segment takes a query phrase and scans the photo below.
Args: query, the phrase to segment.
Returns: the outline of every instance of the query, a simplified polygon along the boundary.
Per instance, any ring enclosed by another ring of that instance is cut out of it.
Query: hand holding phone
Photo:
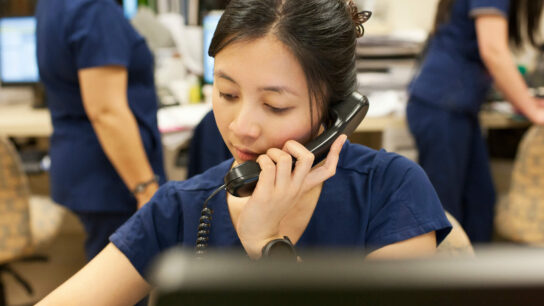
[[[365,117],[369,107],[368,99],[357,92],[355,92],[345,100],[331,107],[331,113],[334,123],[320,135],[315,139],[306,144],[306,148],[315,155],[314,165],[320,162],[326,157],[329,150],[334,141],[342,134],[350,135],[357,127]],[[258,163],[254,161],[248,161],[235,167],[228,172],[224,179],[227,191],[233,195],[239,197],[245,197],[251,195],[257,183],[261,169]],[[294,166],[295,160],[292,161]]]
[[[316,166],[312,167],[314,155],[298,142],[293,140],[287,141],[282,149],[275,148],[268,150],[266,154],[260,155],[257,161],[262,169],[259,176],[259,182],[251,196],[245,203],[234,222],[237,233],[244,248],[250,258],[259,258],[261,249],[267,242],[287,235],[294,244],[298,241],[312,214],[319,197],[320,189],[315,189],[335,174],[340,152],[347,137],[341,134],[334,141],[324,162]],[[292,159],[293,155],[297,161],[296,167],[292,167]],[[287,227],[281,224],[290,224]]]

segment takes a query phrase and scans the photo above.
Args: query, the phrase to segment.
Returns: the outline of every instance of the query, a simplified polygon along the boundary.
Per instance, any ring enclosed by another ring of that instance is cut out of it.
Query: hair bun
[[[348,7],[353,21],[356,29],[357,36],[358,38],[363,36],[365,32],[363,25],[367,20],[371,18],[372,12],[370,11],[361,11],[359,12],[357,7],[353,0],[349,0],[348,3]]]

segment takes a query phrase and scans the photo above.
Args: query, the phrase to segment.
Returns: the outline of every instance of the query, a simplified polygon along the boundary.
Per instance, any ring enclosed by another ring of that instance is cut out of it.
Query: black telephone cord
[[[206,249],[208,245],[213,210],[207,207],[208,202],[218,193],[222,190],[227,186],[224,184],[216,189],[204,202],[200,217],[199,224],[197,231],[196,248],[196,254],[197,258],[201,258],[206,252]]]

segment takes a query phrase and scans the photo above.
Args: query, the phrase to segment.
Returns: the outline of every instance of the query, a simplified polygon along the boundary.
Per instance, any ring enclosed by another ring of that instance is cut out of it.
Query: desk
[[[0,105],[0,135],[4,135],[10,137],[49,137],[53,130],[48,109],[37,109],[33,108],[29,105]],[[396,128],[406,128],[406,121],[404,117],[396,115],[390,115],[382,117],[367,117],[355,131],[359,133],[370,132],[382,132],[387,129]],[[513,120],[510,115],[493,112],[481,112],[480,117],[482,128],[493,129],[520,128],[529,126],[531,122],[525,121]],[[190,130],[200,121],[193,117],[190,124],[186,124],[182,130]],[[207,111],[204,107],[197,106],[199,109],[198,116],[203,117]],[[175,110],[178,112],[184,108],[182,107]],[[163,135],[168,135],[170,132],[163,132]],[[158,124],[161,125],[160,119]]]
[[[482,128],[489,129],[497,129],[520,128],[528,127],[531,123],[526,120],[519,120],[513,119],[511,115],[502,113],[487,111],[482,111],[480,114],[480,121]],[[407,128],[407,123],[405,117],[397,115],[387,115],[389,116],[377,117],[367,117],[357,128],[354,132],[382,132],[387,129],[392,128]]]
[[[6,105],[0,105],[0,135],[10,137],[49,137],[52,133],[53,130],[50,115],[48,109],[36,109],[31,106],[26,104],[10,104]]]

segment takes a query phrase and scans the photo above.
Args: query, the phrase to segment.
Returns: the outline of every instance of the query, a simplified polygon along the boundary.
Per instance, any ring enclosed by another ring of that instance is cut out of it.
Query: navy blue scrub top
[[[490,88],[492,80],[480,57],[476,33],[474,18],[481,14],[494,14],[501,15],[508,19],[510,0],[457,0],[453,5],[450,18],[448,22],[440,26],[434,36],[430,40],[427,54],[423,62],[419,73],[414,79],[410,87],[410,93],[420,101],[447,110],[474,114],[478,112]]]
[[[104,153],[84,109],[78,79],[78,69],[114,65],[126,67],[128,72],[128,99],[130,108],[136,118],[147,156],[155,173],[159,175],[164,183],[164,172],[162,162],[162,150],[156,115],[158,106],[154,83],[152,55],[143,38],[136,32],[125,18],[121,9],[113,0],[40,0],[36,8],[37,26],[37,51],[40,76],[46,88],[48,106],[51,113],[54,130],[50,143],[51,169],[50,173],[52,198],[75,211],[86,212],[117,212],[134,211],[136,202]]]
[[[316,247],[355,247],[375,249],[436,230],[437,242],[441,242],[451,229],[440,202],[424,171],[415,163],[396,154],[373,150],[363,146],[346,142],[341,152],[336,174],[325,182],[318,203],[307,227],[297,244],[297,249]],[[201,174],[183,182],[170,182],[162,186],[152,199],[109,238],[114,245],[123,252],[143,277],[153,258],[166,249],[178,245],[194,249],[203,202],[214,190],[223,184],[223,179],[234,160],[230,159]],[[226,193],[223,189],[207,204],[214,211],[211,227],[209,247],[243,249],[231,220],[226,200]]]

